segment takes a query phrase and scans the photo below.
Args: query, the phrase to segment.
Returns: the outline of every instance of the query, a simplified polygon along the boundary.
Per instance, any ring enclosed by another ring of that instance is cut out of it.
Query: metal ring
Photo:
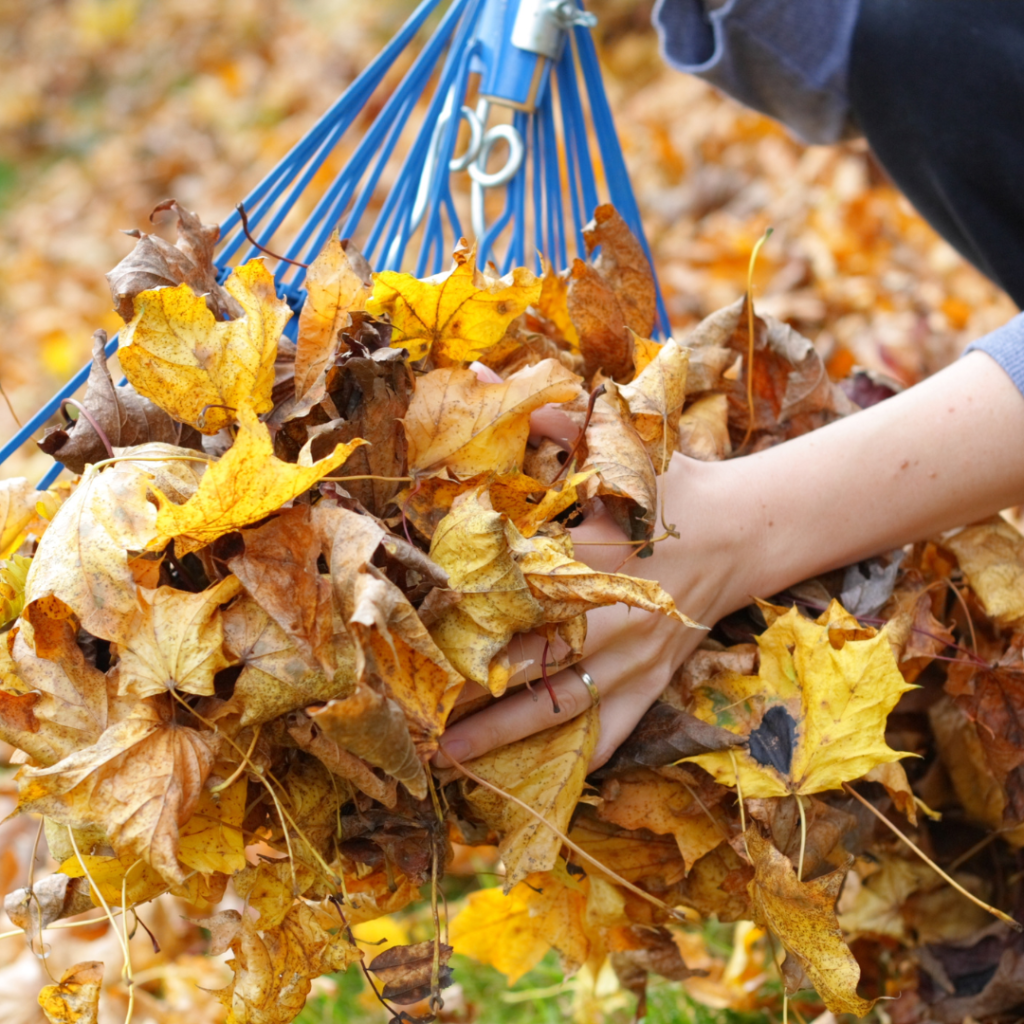
[[[592,707],[595,708],[599,706],[601,700],[601,696],[596,684],[592,677],[588,673],[577,666],[574,666],[574,670],[588,691],[592,700]]]

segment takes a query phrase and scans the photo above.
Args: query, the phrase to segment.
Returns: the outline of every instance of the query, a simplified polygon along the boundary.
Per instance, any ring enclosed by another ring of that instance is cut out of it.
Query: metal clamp
[[[539,54],[551,60],[559,60],[564,43],[566,32],[576,26],[593,27],[597,22],[596,16],[579,8],[574,0],[521,0],[513,27],[511,43],[520,49]]]

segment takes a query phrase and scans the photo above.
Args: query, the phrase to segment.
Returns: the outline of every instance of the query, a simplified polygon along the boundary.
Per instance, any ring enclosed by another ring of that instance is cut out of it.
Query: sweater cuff
[[[1018,389],[1024,395],[1024,312],[1016,316],[1003,326],[972,343],[964,350],[964,355],[974,351],[983,351],[996,361],[1009,376]]]
[[[852,124],[846,88],[850,51],[860,0],[731,0],[710,12],[700,0],[657,0],[652,19],[659,33],[663,57],[674,68],[701,77],[747,105],[782,121],[806,142],[830,143],[857,133]]]

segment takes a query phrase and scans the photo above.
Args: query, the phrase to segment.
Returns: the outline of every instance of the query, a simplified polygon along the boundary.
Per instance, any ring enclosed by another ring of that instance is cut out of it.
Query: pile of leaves
[[[596,258],[538,277],[521,268],[501,278],[460,248],[450,272],[423,281],[394,271],[373,274],[358,252],[334,237],[312,265],[293,312],[262,260],[249,261],[219,285],[211,261],[218,230],[171,201],[180,226],[177,246],[148,233],[107,277],[124,326],[119,357],[129,385],[113,386],[99,337],[80,418],[46,436],[41,447],[81,476],[73,487],[38,496],[24,479],[0,484],[1,738],[19,750],[18,810],[39,815],[59,871],[7,896],[6,911],[38,950],[55,921],[100,906],[128,947],[127,920],[166,892],[187,900],[215,955],[231,950],[232,983],[218,996],[236,1024],[284,1024],[300,1013],[314,978],[361,964],[396,1022],[429,1022],[442,1009],[452,947],[518,977],[554,947],[568,972],[610,960],[643,1011],[648,974],[687,980],[680,921],[754,921],[776,942],[787,992],[815,989],[803,1004],[860,1015],[906,989],[900,1019],[956,1020],[1010,1009],[1024,977],[1019,938],[953,890],[885,830],[875,815],[901,816],[932,847],[923,819],[944,803],[1013,844],[1024,810],[1019,733],[1024,540],[1002,520],[813,581],[720,623],[609,763],[588,778],[599,722],[595,708],[569,720],[552,706],[552,728],[450,770],[431,766],[447,723],[503,695],[517,677],[517,636],[540,634],[547,673],[581,658],[589,610],[617,602],[694,627],[656,582],[592,569],[574,549],[569,529],[600,502],[642,557],[657,542],[657,479],[676,451],[710,461],[784,442],[893,393],[890,384],[864,373],[834,384],[813,346],[780,321],[754,315],[744,298],[704,320],[682,342],[653,343],[654,283],[641,249],[613,208],[599,207],[585,237]],[[440,892],[456,847],[498,845],[505,885],[475,892],[452,922],[441,921]],[[384,949],[366,964],[350,928],[418,901],[428,886],[434,937]],[[76,963],[39,997],[49,1021],[96,1021],[104,964]],[[573,449],[530,439],[530,413],[554,404],[581,428]],[[1017,886],[1000,874],[958,874],[960,885],[1007,907]],[[978,847],[966,828],[946,859],[1006,858],[1004,844]],[[912,790],[900,758],[925,755]],[[458,702],[467,681],[485,688],[484,697]]]

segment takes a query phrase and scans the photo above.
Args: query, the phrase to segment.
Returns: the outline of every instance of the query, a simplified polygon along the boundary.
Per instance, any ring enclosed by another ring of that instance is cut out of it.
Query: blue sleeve
[[[1024,394],[1024,312],[1016,316],[998,329],[970,344],[965,351],[965,355],[972,351],[983,351],[993,358],[1006,372],[1020,391]]]
[[[807,143],[830,143],[859,133],[852,122],[847,92],[847,76],[851,44],[860,0],[730,0],[715,10],[706,11],[702,0],[658,0],[653,18],[660,37],[663,57],[674,68],[699,76],[745,104],[783,122]]]

